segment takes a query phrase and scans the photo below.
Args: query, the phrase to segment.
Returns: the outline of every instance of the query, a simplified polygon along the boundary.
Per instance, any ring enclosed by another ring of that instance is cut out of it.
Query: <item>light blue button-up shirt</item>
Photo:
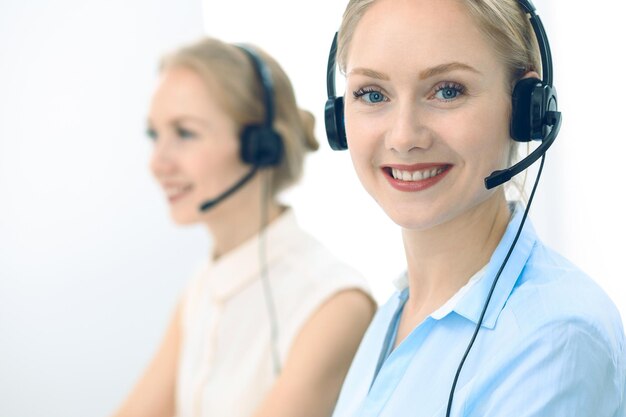
[[[613,302],[591,279],[565,259],[540,243],[528,219],[516,246],[498,282],[476,341],[463,367],[455,392],[451,416],[460,417],[626,417],[626,351],[623,325]],[[524,210],[518,206],[501,241],[481,275],[458,295],[453,303],[448,303],[425,319],[395,350],[389,352],[399,314],[408,295],[408,288],[400,290],[378,311],[363,340],[344,383],[333,417],[445,417],[448,398],[456,370],[478,322],[486,296],[518,229]]]

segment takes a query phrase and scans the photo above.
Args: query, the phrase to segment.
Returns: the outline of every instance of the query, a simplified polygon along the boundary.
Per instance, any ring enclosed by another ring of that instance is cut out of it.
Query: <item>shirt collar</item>
[[[471,277],[467,284],[462,288],[444,304],[429,316],[439,321],[453,311],[476,324],[479,320],[485,301],[495,277],[503,262],[516,235],[524,213],[524,207],[520,204],[514,204],[513,209],[513,215],[501,240],[487,265]],[[514,249],[497,283],[481,326],[491,329],[495,326],[498,317],[510,295],[529,257],[537,238],[536,234],[529,219],[527,219]],[[393,282],[399,291],[398,303],[403,304],[408,294],[408,278],[405,272]]]
[[[444,304],[432,313],[430,315],[433,319],[440,320],[452,311],[454,311],[458,304],[477,282],[481,281],[485,274],[486,268],[487,270],[487,265],[486,265],[473,275],[465,285],[461,288]]]
[[[260,277],[260,267],[259,252],[260,234],[256,234],[249,239],[215,261],[209,260],[205,270],[208,277],[208,284],[211,297],[217,303],[226,301],[241,291]],[[266,261],[268,269],[273,262],[283,256],[288,256],[288,250],[293,244],[294,238],[300,230],[293,210],[288,209],[265,228],[265,245]]]
[[[464,297],[472,287],[484,277],[487,266],[486,265],[473,275],[464,286],[459,289],[455,294],[436,310],[429,315],[431,317],[436,320],[440,320],[453,311],[457,305]],[[405,303],[408,298],[408,278],[406,272],[393,281],[393,282],[399,292],[398,295],[398,304],[396,308]]]
[[[493,282],[514,240],[523,217],[524,207],[520,204],[516,204],[513,215],[501,240],[486,267],[483,278],[476,283],[455,306],[453,310],[458,314],[473,322],[478,323],[484,304]],[[527,219],[516,244],[497,283],[490,301],[488,309],[481,325],[486,328],[493,329],[499,316],[511,293],[530,255],[537,238],[531,222]]]

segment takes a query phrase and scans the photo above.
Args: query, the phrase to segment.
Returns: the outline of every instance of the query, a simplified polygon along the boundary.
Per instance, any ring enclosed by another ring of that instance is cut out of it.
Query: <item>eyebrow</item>
[[[478,74],[482,73],[470,65],[458,62],[452,62],[450,63],[443,64],[424,70],[419,73],[419,77],[421,80],[452,71],[457,70],[463,70],[471,72]]]
[[[201,124],[205,126],[209,124],[208,121],[198,116],[186,115],[181,115],[183,116],[178,116],[170,120],[169,123],[176,124],[180,124],[186,122],[193,122]],[[149,119],[147,119],[147,124],[149,127],[153,125],[152,121]]]
[[[184,115],[177,117],[172,120],[174,123],[189,122],[189,121],[206,125],[208,124],[208,121],[203,118],[199,116],[187,115]]]
[[[452,62],[443,64],[421,71],[418,76],[422,80],[438,75],[456,70],[464,70],[478,74],[482,73],[470,65],[459,62]],[[358,67],[353,69],[348,75],[353,74],[359,74],[378,79],[387,81],[391,79],[387,74],[365,68]]]
[[[390,78],[389,76],[383,73],[379,72],[370,69],[364,68],[362,68],[358,67],[360,68],[355,68],[347,75],[354,74],[359,74],[374,78],[388,81]]]

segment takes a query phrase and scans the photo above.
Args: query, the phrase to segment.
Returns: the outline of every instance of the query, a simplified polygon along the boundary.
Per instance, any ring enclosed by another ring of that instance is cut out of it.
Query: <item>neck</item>
[[[467,283],[470,278],[486,264],[503,236],[510,218],[509,210],[503,194],[494,194],[491,198],[465,213],[445,223],[424,231],[403,230],[403,236],[408,268],[409,288],[408,310],[419,316],[425,316],[438,308],[463,286]]]
[[[286,207],[282,206],[271,196],[262,199],[262,181],[266,180],[263,175],[258,175],[245,187],[246,191],[237,192],[214,208],[206,223],[213,240],[213,245],[211,257],[215,260],[230,252],[260,232],[264,226],[262,220],[266,221],[268,225],[275,220],[285,211]],[[265,219],[261,218],[265,210]]]

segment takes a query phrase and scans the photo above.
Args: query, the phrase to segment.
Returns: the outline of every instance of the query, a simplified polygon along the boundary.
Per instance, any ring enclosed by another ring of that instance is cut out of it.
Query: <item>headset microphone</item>
[[[514,176],[525,170],[536,161],[545,154],[549,147],[551,146],[559,132],[561,121],[561,116],[560,112],[551,112],[547,115],[551,118],[551,125],[553,126],[550,132],[538,147],[521,161],[506,169],[495,171],[483,180],[487,189],[491,189],[500,185],[508,181]]]
[[[201,204],[199,210],[202,212],[208,211],[222,201],[234,193],[238,190],[250,180],[254,177],[258,169],[255,165],[245,176],[244,176],[232,186],[222,193],[216,197],[212,199],[208,200]]]
[[[278,166],[282,161],[284,150],[283,142],[279,133],[273,128],[275,107],[273,82],[270,69],[253,49],[245,45],[236,45],[249,59],[260,84],[265,113],[264,122],[248,124],[243,127],[240,137],[240,157],[243,162],[252,166],[251,170],[232,186],[218,196],[203,203],[198,209],[202,212],[209,210],[237,191],[253,178],[259,168]]]
[[[540,145],[531,153],[515,165],[506,169],[496,171],[484,179],[485,187],[491,189],[508,181],[513,177],[526,169],[544,155],[555,140],[561,126],[561,114],[557,109],[557,97],[556,90],[553,85],[553,70],[550,46],[544,27],[540,18],[536,13],[536,9],[530,0],[518,0],[518,4],[530,16],[529,20],[536,36],[541,56],[543,79],[531,78],[522,79],[517,82],[512,93],[512,109],[510,129],[510,135],[513,140],[519,142],[527,142],[533,140],[541,141]]]

